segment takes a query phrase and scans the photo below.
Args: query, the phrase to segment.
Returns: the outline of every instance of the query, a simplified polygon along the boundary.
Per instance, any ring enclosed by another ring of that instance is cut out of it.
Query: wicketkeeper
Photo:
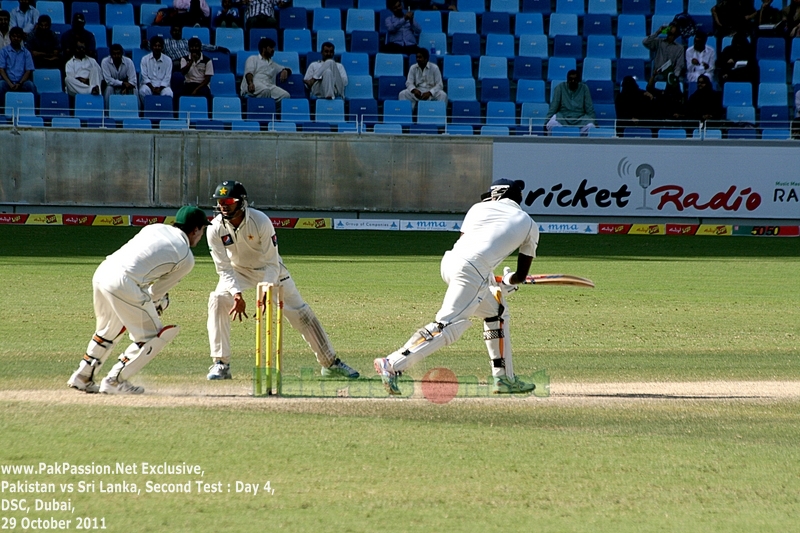
[[[524,393],[532,391],[536,386],[521,381],[514,374],[507,308],[505,294],[517,289],[516,285],[523,282],[528,273],[538,245],[538,227],[531,217],[521,209],[523,182],[500,179],[492,183],[482,202],[474,205],[467,213],[461,231],[461,236],[451,251],[446,252],[441,262],[441,276],[448,286],[442,306],[433,322],[418,330],[403,347],[384,358],[375,359],[374,365],[390,395],[400,395],[397,380],[401,373],[441,348],[455,342],[471,324],[470,317],[476,316],[484,319],[484,338],[492,365],[493,393]],[[498,265],[519,248],[516,273],[506,269],[501,283],[496,283],[493,271]]]
[[[176,325],[162,326],[160,315],[169,303],[167,292],[192,270],[195,261],[191,250],[200,240],[209,222],[205,213],[197,207],[184,206],[177,213],[174,225],[156,224],[146,226],[134,237],[100,264],[93,277],[93,298],[96,321],[96,331],[78,368],[67,381],[70,387],[90,393],[97,392],[113,394],[141,394],[145,389],[128,382],[178,334],[180,328]],[[126,330],[132,342],[99,385],[94,382],[95,374],[111,353],[116,343]]]
[[[293,328],[299,331],[316,355],[323,376],[332,377],[358,378],[360,374],[338,358],[327,334],[312,309],[301,297],[289,272],[283,264],[278,251],[277,236],[270,218],[262,212],[249,207],[246,200],[247,192],[239,181],[223,181],[216,189],[213,195],[219,213],[213,220],[207,235],[208,244],[219,278],[218,286],[210,295],[208,305],[208,332],[213,363],[207,376],[207,380],[231,379],[230,365],[231,355],[230,341],[231,319],[247,317],[243,291],[253,288],[261,281],[283,286],[284,314]]]

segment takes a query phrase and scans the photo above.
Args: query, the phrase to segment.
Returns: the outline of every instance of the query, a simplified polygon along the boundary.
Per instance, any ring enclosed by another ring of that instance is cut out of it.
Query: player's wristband
[[[504,284],[509,285],[514,285],[511,281],[512,276],[516,273],[514,272],[509,272],[503,276],[502,280]]]

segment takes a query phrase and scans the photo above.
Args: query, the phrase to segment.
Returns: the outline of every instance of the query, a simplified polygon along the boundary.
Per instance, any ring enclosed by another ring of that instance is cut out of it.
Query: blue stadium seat
[[[457,0],[457,4],[458,12],[472,12],[476,14],[483,14],[486,10],[486,6],[484,0]]]
[[[750,106],[753,104],[752,85],[746,82],[727,82],[723,88],[723,107],[736,106]]]
[[[317,33],[321,30],[342,30],[341,13],[340,9],[320,8],[313,9],[312,20],[312,30]]]
[[[343,65],[348,76],[359,75],[370,75],[370,68],[369,55],[365,53],[344,52],[342,53],[340,62]]]
[[[666,15],[674,17],[676,15],[684,11],[684,0],[655,0],[654,5],[654,15]]]
[[[413,123],[412,114],[412,102],[405,100],[399,101],[401,100],[390,101],[388,100],[384,103],[384,107],[382,117],[382,122],[388,124],[388,123],[406,125]]]
[[[519,7],[520,3],[519,0],[491,0],[490,5],[490,13],[502,13],[515,14],[519,13]]]
[[[65,23],[65,10],[64,3],[60,0],[54,1],[40,0],[36,2],[36,8],[39,12],[39,15],[47,15],[51,17],[51,22],[54,23],[61,24]]]
[[[620,14],[617,19],[617,37],[620,38],[627,36],[642,39],[646,38],[646,20],[644,15],[638,14]]]
[[[617,60],[616,76],[617,74],[616,83],[620,85],[625,76],[633,76],[640,80],[645,80],[645,61],[641,59],[621,58]]]
[[[404,56],[401,54],[395,54],[379,53],[375,56],[374,77],[379,78],[383,76],[404,76]]]
[[[447,82],[447,90],[448,98],[451,102],[460,101],[477,101],[476,94],[476,84],[474,78],[450,78]]]
[[[534,102],[541,103],[546,102],[545,87],[545,82],[542,80],[531,80],[523,79],[518,81],[516,96],[516,103],[521,104],[528,102]]]
[[[568,126],[564,127],[559,127],[553,128],[550,132],[550,137],[563,137],[576,138],[581,136],[580,128],[576,126]]]
[[[481,37],[476,33],[457,33],[452,35],[451,53],[455,55],[468,55],[474,59],[477,59],[481,54]]]
[[[553,57],[548,63],[548,68],[547,81],[565,81],[567,74],[570,70],[576,70],[576,60],[573,58],[559,58]]]
[[[762,83],[787,83],[787,77],[786,73],[787,69],[787,63],[783,60],[760,60],[758,63],[759,67],[760,81]]]
[[[209,44],[211,41],[210,29],[208,28],[194,26],[196,27],[184,27],[182,30],[182,38],[184,39],[199,38],[203,44]]]
[[[482,80],[486,78],[502,78],[504,79],[508,77],[508,72],[507,59],[504,57],[487,56],[480,57],[478,72],[478,79]],[[466,78],[470,76],[462,76]]]
[[[352,34],[355,31],[367,31],[371,32],[375,30],[375,14],[373,10],[369,9],[348,9],[345,24],[345,30],[348,35]],[[441,31],[441,26],[438,30]]]
[[[452,77],[472,77],[472,60],[469,56],[463,55],[448,55],[444,57],[442,76],[444,80]]]
[[[118,25],[128,25],[128,26],[136,24],[134,14],[133,5],[128,3],[126,4],[110,3],[105,5],[105,15],[104,22],[107,27],[111,28]]]
[[[599,80],[606,80],[610,83],[612,83],[612,59],[588,57],[583,62],[582,81]]]
[[[51,122],[51,127],[56,128],[81,128],[81,119],[73,117],[54,117]]]
[[[556,14],[574,14],[578,16],[582,16],[586,14],[585,5],[585,0],[556,0]]]
[[[518,55],[522,56],[539,58],[546,61],[549,57],[548,46],[548,39],[546,35],[525,34],[519,37]]]
[[[112,43],[119,44],[126,50],[130,50],[136,48],[140,48],[142,39],[142,35],[140,27],[137,25],[116,25],[112,27]],[[102,46],[99,40],[97,40],[97,45],[98,47]],[[116,5],[130,5],[128,4],[113,4]],[[105,35],[105,30],[103,30],[103,35]],[[208,39],[204,42],[208,43]]]
[[[515,56],[513,63],[513,67],[512,80],[517,81],[525,79],[534,80],[542,80],[542,59],[537,57]]]
[[[104,100],[102,95],[80,94],[75,95],[74,112],[74,117],[79,118],[83,120],[102,119],[105,113],[104,106]]]
[[[248,131],[253,132],[257,132],[261,130],[260,123],[253,121],[231,121],[231,131],[247,132]]]
[[[380,11],[386,7],[386,2],[383,0],[358,0],[357,4],[359,9],[370,9],[374,11]]]
[[[522,0],[522,6],[521,11],[527,13],[533,12],[534,13],[540,13],[544,15],[549,15],[552,11],[552,5],[550,0]]]
[[[553,13],[550,18],[549,32],[548,35],[552,38],[558,35],[578,35],[578,19],[577,15],[570,13]]]
[[[431,32],[442,32],[443,30],[441,14],[439,11],[432,10],[430,11],[416,11],[414,19],[420,25],[422,33]],[[374,13],[372,16],[374,21]]]
[[[68,95],[63,92],[47,92],[45,93],[39,92],[39,109],[37,114],[47,120],[61,116],[65,117],[70,115],[70,104]]]
[[[283,35],[283,46],[282,51],[289,51],[296,52],[303,55],[312,50],[312,46],[311,31],[307,29],[285,29]]]
[[[279,10],[278,17],[279,28],[283,30],[291,29],[295,30],[308,29],[308,18],[307,11],[304,7],[300,7],[295,4],[293,7],[284,8]]]
[[[333,8],[345,11],[354,7],[354,0],[324,0],[324,4],[323,7],[328,8]]]
[[[403,133],[401,124],[393,123],[386,124],[382,123],[378,123],[373,126],[373,133],[378,134],[387,134],[400,135]]]
[[[300,73],[300,64],[299,53],[296,51],[276,51],[273,56],[273,61],[289,69],[294,73]]]
[[[669,25],[674,18],[674,15],[668,14],[661,14],[655,13],[650,19],[650,30],[647,34],[651,34],[657,31],[661,26]]]
[[[596,127],[588,130],[587,137],[592,138],[616,138],[616,129],[612,127]]]
[[[276,119],[276,104],[274,99],[270,98],[246,98],[245,120],[250,121],[255,121],[263,123],[269,122]]]
[[[416,123],[421,124],[432,124],[442,126],[446,125],[447,102],[441,101],[420,101],[417,105]]]
[[[798,60],[800,60],[800,38],[793,38],[791,42],[790,52],[790,56],[789,61],[793,63]]]
[[[81,1],[77,1],[71,3],[71,12],[70,21],[76,13],[80,13],[84,16],[86,24],[101,24],[100,9],[100,4],[97,2]],[[151,4],[155,6],[159,4]]]
[[[705,16],[710,14],[711,10],[716,4],[716,0],[688,0],[687,13],[693,17],[700,16]]]
[[[756,112],[754,107],[750,105],[743,105],[741,106],[733,105],[726,108],[726,116],[727,120],[737,123],[747,123],[755,125],[756,121]]]
[[[198,120],[194,122],[194,129],[198,131],[221,131],[225,130],[225,123],[221,121],[213,120]]]
[[[512,58],[516,55],[514,50],[515,42],[514,36],[510,34],[491,34],[486,36],[486,42],[485,55],[492,56],[496,56],[508,58]]]
[[[377,100],[369,98],[370,99],[353,99],[348,101],[348,114],[355,117],[360,121],[366,124],[373,124],[378,122],[378,104]]]
[[[293,0],[292,5],[299,7],[302,7],[308,10],[312,10],[316,8],[322,7],[322,0]]]
[[[579,59],[584,57],[583,48],[583,37],[576,35],[558,35],[553,38],[553,57],[569,57]]]
[[[645,47],[642,43],[642,38],[630,36],[623,36],[621,41],[619,57],[629,59],[641,59],[646,61],[650,59],[650,50]]]
[[[466,124],[477,125],[483,123],[481,104],[476,100],[471,101],[467,100],[463,100],[461,101],[452,101],[450,121],[454,124]]]
[[[148,27],[152,25],[155,19],[158,12],[162,7],[160,4],[145,3],[140,6],[139,25],[142,27]]]
[[[542,131],[543,127],[546,122],[545,118],[549,109],[549,104],[542,102],[524,102],[521,106],[519,122],[521,126],[530,127],[533,129],[533,133],[539,133]]]
[[[310,105],[308,100],[303,98],[288,98],[281,101],[281,106],[280,120],[297,123],[304,122],[311,122],[310,113]]]
[[[612,35],[588,35],[586,43],[586,57],[590,58],[616,59],[616,38]]]
[[[139,98],[135,95],[121,95],[113,94],[109,96],[108,111],[108,116],[116,120],[139,118]]]
[[[785,105],[769,106],[770,105],[759,107],[759,127],[767,129],[774,128],[789,128],[790,118],[789,107]]]
[[[662,128],[657,131],[657,137],[664,139],[686,139],[687,137],[685,129],[671,128]]]
[[[492,101],[499,102],[506,102],[510,101],[510,81],[506,78],[499,79],[493,78],[487,78],[482,80],[480,94],[480,101],[485,104]]]
[[[205,97],[179,96],[178,115],[178,119],[184,121],[189,120],[192,122],[199,120],[209,120],[208,107],[208,102]]]
[[[486,114],[486,125],[512,126],[516,126],[517,122],[516,113],[516,105],[512,102],[491,101],[487,103]]]
[[[608,15],[616,17],[618,14],[617,4],[616,0],[588,0],[587,13],[596,15],[597,14]]]
[[[430,55],[435,56],[431,59],[435,60],[435,57],[445,55],[447,52],[447,36],[442,32],[424,32],[419,35],[418,41],[418,45],[435,53]]]
[[[37,69],[33,71],[33,81],[38,94],[63,92],[63,87],[61,73],[60,69]]]
[[[169,32],[170,28],[165,26],[157,26],[151,25],[146,28],[145,33],[145,37],[148,42],[155,36],[159,36],[165,39],[170,38]],[[159,3],[155,5],[160,5]]]
[[[609,79],[602,80],[584,80],[589,88],[593,104],[614,104],[614,83]]]
[[[702,140],[711,139],[722,139],[722,131],[719,129],[703,129],[705,130],[694,129],[693,131],[692,138],[698,138]]]
[[[793,71],[791,82],[792,86],[797,87],[800,83],[800,60],[794,62],[792,73]]]
[[[508,13],[500,12],[486,12],[481,18],[481,35],[486,36],[490,34],[507,34],[511,33],[510,15]]]
[[[320,99],[316,101],[314,120],[317,122],[336,123],[340,123],[345,122],[345,111],[344,100],[339,99],[331,100]]]
[[[244,44],[244,31],[240,28],[223,28],[225,27],[215,29],[215,38],[214,45],[226,48],[232,53],[236,53],[245,49]]]
[[[770,59],[779,60],[786,60],[786,43],[783,38],[775,37],[763,37],[758,39],[756,47],[756,56],[758,60]]]
[[[237,91],[238,87],[233,73],[215,73],[212,77],[209,86],[212,95],[216,97],[233,96],[237,96]]]
[[[486,125],[481,127],[480,131],[480,135],[485,136],[506,136],[510,135],[510,130],[508,126],[493,126]]]
[[[786,128],[781,129],[779,128],[770,128],[762,130],[761,138],[764,140],[791,140],[791,133],[790,129]]]
[[[612,16],[605,14],[588,14],[584,17],[583,30],[582,34],[586,37],[594,35],[612,35]]]
[[[267,127],[268,131],[272,132],[289,133],[293,133],[297,132],[297,125],[295,122],[287,121],[275,121],[269,123]]]
[[[788,100],[787,85],[784,83],[760,83],[758,89],[757,107],[761,108],[765,106],[783,106],[788,107]]]
[[[204,53],[212,62],[215,74],[231,73],[231,60],[230,55],[224,52],[214,51],[205,51]],[[134,65],[138,62],[134,61]]]
[[[18,115],[16,118],[17,125],[20,127],[44,127],[44,120],[42,117],[33,115]]]
[[[614,126],[616,119],[616,108],[614,104],[596,104],[594,106],[597,126],[601,127],[606,126]]]
[[[107,31],[106,26],[99,24],[86,24],[85,29],[94,35],[96,42],[96,47],[108,47]],[[132,36],[137,34],[132,31],[134,27],[138,32],[139,30],[138,26],[128,26],[128,32],[132,32]],[[123,43],[123,48],[128,49],[134,48],[131,46],[125,46]],[[138,48],[141,44],[140,37],[137,46]],[[126,40],[130,44],[134,39]],[[124,35],[121,31],[119,35]],[[118,42],[117,40],[112,42]],[[122,42],[118,43],[122,45]]]
[[[248,40],[248,46],[247,50],[258,54],[258,43],[263,38],[271,38],[277,45],[278,41],[278,31],[273,28],[255,28],[250,30]]]
[[[396,100],[400,92],[405,89],[406,76],[383,76],[378,81],[378,101],[383,102],[389,100]]]
[[[5,116],[12,117],[20,115],[35,115],[35,109],[34,94],[25,92],[7,92],[5,96]]]
[[[329,42],[333,44],[336,50],[343,51],[346,49],[346,41],[345,32],[340,29],[338,30],[319,30],[317,33],[317,40],[316,51],[320,53],[323,43]]]
[[[463,33],[476,34],[477,30],[476,17],[474,12],[451,12],[448,17],[447,32],[448,35],[453,36],[457,33]]]
[[[174,119],[173,102],[172,97],[160,95],[149,95],[144,98],[143,107],[143,118],[153,120],[170,119]]]
[[[215,96],[212,101],[212,120],[225,122],[238,121],[243,121],[241,99],[235,96],[231,97],[223,96]]]
[[[543,18],[541,13],[518,13],[515,18],[515,29],[514,33],[516,37],[526,34],[535,34],[540,35],[544,34]]]
[[[303,75],[299,74],[292,74],[283,82],[278,81],[277,86],[289,92],[290,98],[297,99],[306,99],[306,88],[303,79]]]
[[[373,98],[373,78],[369,75],[354,75],[352,76],[348,76],[348,84],[345,88],[345,98],[349,100],[352,99],[369,99]]]
[[[652,138],[652,131],[647,128],[642,128],[628,127],[623,130],[623,137],[630,138]]]
[[[149,119],[132,118],[122,119],[122,129],[134,129],[141,130],[148,129],[146,130],[152,129],[152,123]]]
[[[471,125],[463,124],[448,124],[445,129],[445,134],[457,136],[470,136],[474,135],[473,127]]]
[[[366,31],[356,30],[351,33],[350,46],[350,52],[363,52],[373,56],[378,53],[379,47],[379,34],[375,31]]]
[[[745,127],[743,128],[729,128],[727,132],[727,139],[753,139],[758,138],[758,130],[753,127]]]

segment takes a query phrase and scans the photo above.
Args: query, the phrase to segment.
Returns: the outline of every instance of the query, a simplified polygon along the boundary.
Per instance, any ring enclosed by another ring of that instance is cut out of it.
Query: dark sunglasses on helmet
[[[228,206],[236,204],[236,203],[239,199],[231,198],[221,198],[217,200],[217,201],[219,205],[223,205]]]

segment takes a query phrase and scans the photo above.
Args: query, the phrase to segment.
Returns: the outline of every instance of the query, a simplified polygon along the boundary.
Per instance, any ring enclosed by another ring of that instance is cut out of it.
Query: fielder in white
[[[143,387],[133,385],[127,381],[137,373],[165,347],[180,332],[177,325],[163,326],[159,316],[169,303],[167,292],[192,270],[195,261],[191,249],[198,244],[208,223],[207,215],[198,207],[184,206],[178,211],[174,225],[155,224],[146,226],[134,237],[100,264],[93,277],[93,297],[96,320],[96,331],[78,368],[68,380],[68,386],[82,391],[115,394],[140,394],[145,391]],[[126,330],[132,342],[99,385],[94,383],[94,375],[111,353],[116,343]]]
[[[470,325],[470,317],[475,316],[484,319],[484,338],[492,365],[493,393],[526,393],[534,390],[535,386],[521,381],[514,375],[508,313],[505,295],[517,289],[516,285],[524,281],[528,273],[538,245],[539,232],[536,223],[520,207],[525,182],[500,179],[493,182],[482,203],[475,204],[466,214],[459,239],[441,260],[441,276],[448,286],[442,306],[433,322],[418,330],[403,347],[384,358],[375,358],[374,365],[390,395],[400,395],[397,380],[401,373],[441,348],[456,342]],[[518,248],[516,273],[506,267],[502,283],[496,283],[493,270]]]
[[[359,373],[337,358],[335,351],[324,329],[313,311],[300,295],[289,272],[283,264],[278,251],[277,238],[272,222],[267,215],[247,206],[246,190],[239,181],[225,181],[218,186],[213,195],[220,214],[214,218],[207,234],[208,245],[219,277],[219,283],[209,297],[207,326],[213,363],[207,376],[208,380],[231,379],[230,367],[231,353],[230,343],[231,319],[247,317],[243,291],[253,288],[260,282],[274,283],[283,287],[284,303],[284,314],[293,328],[299,331],[316,355],[317,360],[322,367],[322,376],[332,377],[359,378]]]

